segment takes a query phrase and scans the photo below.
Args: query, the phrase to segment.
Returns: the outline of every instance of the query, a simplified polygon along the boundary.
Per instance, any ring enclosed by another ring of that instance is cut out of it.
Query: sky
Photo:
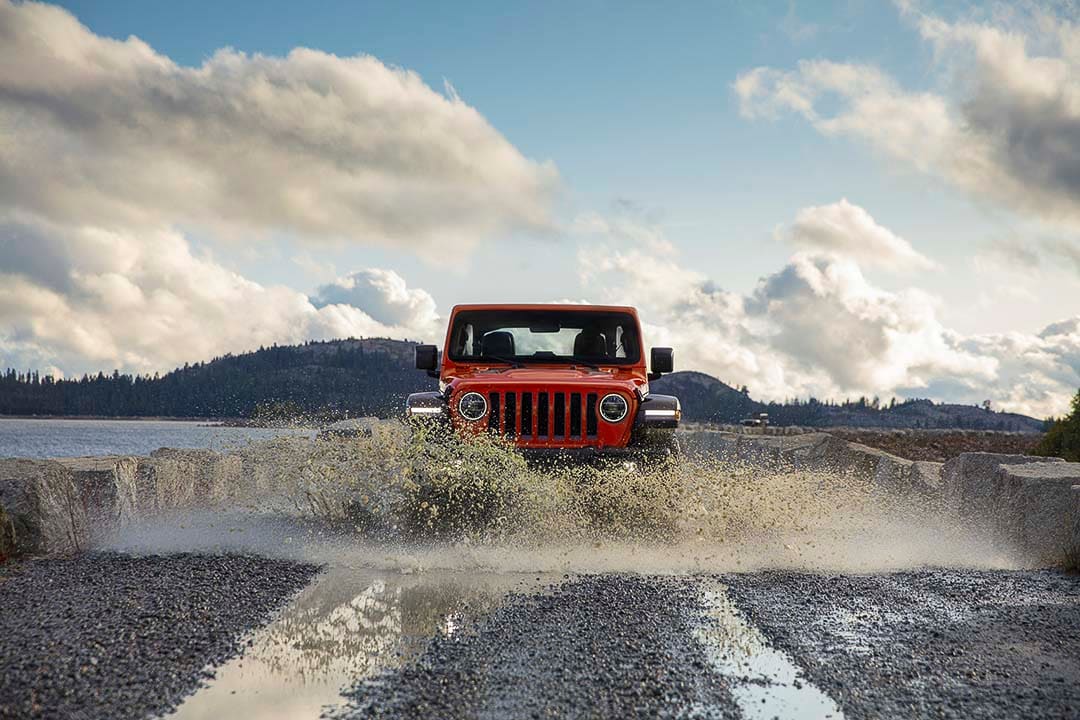
[[[761,398],[895,396],[978,403],[1039,416],[1063,413],[1080,383],[1080,23],[1075,5],[898,2],[646,3],[351,3],[69,2],[54,5],[0,1],[0,365],[70,376],[97,370],[149,373],[273,343],[373,335],[441,342],[449,308],[461,302],[615,302],[639,306],[651,344],[675,346],[677,367],[708,372]]]

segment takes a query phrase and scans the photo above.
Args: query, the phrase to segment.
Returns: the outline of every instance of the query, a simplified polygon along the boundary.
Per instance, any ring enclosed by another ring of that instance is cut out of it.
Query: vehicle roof
[[[625,312],[637,315],[637,310],[631,306],[597,305],[590,304],[548,303],[527,304],[517,303],[487,303],[485,304],[460,304],[453,307],[451,312],[486,310],[556,310],[579,311],[612,312]]]

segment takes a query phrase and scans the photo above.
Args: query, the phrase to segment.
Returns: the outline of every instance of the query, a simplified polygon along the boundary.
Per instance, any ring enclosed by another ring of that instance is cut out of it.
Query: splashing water
[[[248,447],[244,466],[250,488],[244,493],[228,492],[229,504],[200,513],[183,512],[121,529],[108,544],[121,550],[232,549],[404,572],[435,569],[493,570],[507,572],[714,572],[768,568],[795,568],[825,571],[872,571],[924,566],[1012,567],[1016,561],[916,499],[891,494],[854,475],[734,464],[713,458],[684,458],[645,468],[618,462],[530,465],[504,441],[485,436],[466,441],[450,434],[387,423],[373,427],[369,437],[310,440],[281,439]]]

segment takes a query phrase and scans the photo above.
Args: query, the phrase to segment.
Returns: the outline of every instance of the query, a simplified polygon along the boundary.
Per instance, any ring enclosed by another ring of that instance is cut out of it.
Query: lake
[[[242,446],[253,440],[261,440],[283,435],[314,436],[315,430],[269,428],[229,427],[196,421],[44,419],[0,418],[0,457],[44,458],[119,454],[124,455],[147,455],[160,447],[225,450]]]

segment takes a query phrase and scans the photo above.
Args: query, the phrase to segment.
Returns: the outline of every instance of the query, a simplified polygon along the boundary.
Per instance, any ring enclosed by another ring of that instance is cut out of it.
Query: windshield
[[[584,364],[634,364],[640,359],[640,343],[635,319],[630,313],[554,310],[482,310],[457,313],[451,331],[448,352],[452,360],[465,362],[489,360],[515,362],[578,362]]]

